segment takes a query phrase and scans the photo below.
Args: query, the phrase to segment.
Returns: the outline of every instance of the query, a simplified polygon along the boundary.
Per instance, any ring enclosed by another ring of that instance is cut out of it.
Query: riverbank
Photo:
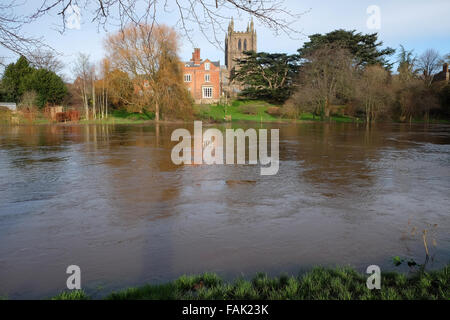
[[[328,119],[323,119],[310,113],[306,112],[300,115],[298,119],[286,118],[280,112],[280,107],[263,101],[247,100],[236,100],[227,106],[219,104],[205,105],[194,105],[194,114],[189,121],[198,120],[208,123],[241,122],[240,121],[266,123],[312,123],[316,122],[329,123],[364,123],[363,119],[352,117],[342,114],[333,114]],[[46,118],[43,114],[38,112],[32,117],[26,116],[20,113],[13,113],[10,111],[0,110],[0,124],[29,125],[68,124],[144,124],[155,123],[155,115],[151,112],[128,112],[124,110],[113,110],[108,117],[88,120],[82,120],[75,122],[56,122]],[[422,119],[414,119],[411,123],[431,123],[448,124],[450,121],[445,119],[430,119],[426,121]],[[159,123],[183,123],[189,120],[164,120]]]
[[[260,299],[269,300],[383,300],[450,299],[450,264],[440,270],[427,272],[418,272],[408,276],[397,272],[382,273],[380,290],[368,290],[366,284],[368,275],[359,273],[350,267],[325,268],[317,267],[306,273],[297,277],[282,275],[278,277],[271,278],[262,273],[256,275],[252,280],[237,279],[232,282],[226,282],[216,274],[208,273],[192,276],[183,276],[172,282],[158,285],[147,285],[127,289],[109,294],[103,299],[110,300],[184,300],[188,299],[209,300],[234,300],[245,299],[256,300]],[[92,298],[81,290],[71,292],[64,292],[52,299],[56,300],[84,300]]]
[[[214,104],[212,105],[195,105],[192,120],[199,120],[210,123],[235,122],[241,121],[269,123],[290,123],[294,122],[298,123],[319,122],[362,122],[358,119],[340,115],[332,116],[327,120],[322,120],[310,113],[304,113],[297,119],[290,119],[281,116],[279,107],[263,101],[245,100],[235,100],[229,105]],[[102,118],[86,120],[82,120],[75,122],[61,122],[60,124],[68,123],[71,124],[139,124],[154,123],[155,114],[151,112],[128,112],[124,110],[113,110],[107,118]],[[0,119],[2,119],[1,123],[6,124],[10,123],[20,125],[56,124],[57,123],[47,118],[41,113],[36,113],[32,117],[21,114],[4,111]],[[186,122],[186,120],[166,120],[160,122],[173,123]]]
[[[323,120],[311,113],[304,113],[297,119],[284,117],[281,112],[281,107],[264,101],[254,100],[235,100],[229,105],[214,104],[212,105],[198,105],[194,106],[195,118],[212,122],[237,121],[266,122],[296,122],[300,123],[305,122],[363,122],[359,119],[343,115],[332,115],[330,118]]]

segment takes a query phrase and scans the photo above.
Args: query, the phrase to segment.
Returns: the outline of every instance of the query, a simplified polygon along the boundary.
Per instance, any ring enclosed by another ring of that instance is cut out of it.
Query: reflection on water
[[[420,228],[437,223],[435,257],[430,267],[435,268],[449,262],[450,246],[449,188],[450,184],[450,126],[381,125],[371,128],[350,124],[262,125],[268,128],[280,127],[280,169],[276,176],[260,176],[259,165],[174,166],[170,159],[170,152],[175,143],[170,141],[170,133],[180,125],[140,126],[32,126],[0,127],[0,294],[15,298],[29,298],[49,296],[65,288],[67,265],[78,264],[82,271],[82,284],[88,292],[101,295],[117,288],[172,279],[184,273],[217,272],[226,277],[251,275],[258,271],[295,273],[312,265],[350,264],[362,271],[370,264],[377,264],[386,269],[393,268],[389,258],[396,255],[422,260],[425,250],[419,238],[403,236],[409,222]],[[233,124],[234,128],[250,125]]]

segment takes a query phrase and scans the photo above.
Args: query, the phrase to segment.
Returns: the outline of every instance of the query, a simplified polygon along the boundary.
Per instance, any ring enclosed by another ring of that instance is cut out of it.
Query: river
[[[83,289],[95,296],[102,296],[113,290],[148,282],[157,283],[171,280],[183,274],[215,272],[230,280],[238,276],[249,277],[260,271],[275,275],[285,272],[294,275],[315,265],[350,265],[363,273],[368,265],[377,264],[384,270],[396,270],[392,263],[392,256],[411,258],[421,263],[426,259],[422,233],[425,228],[431,258],[426,266],[431,269],[441,267],[450,261],[450,125],[378,124],[369,128],[360,124],[236,124],[232,127],[280,128],[280,166],[275,176],[260,176],[260,165],[174,165],[169,157],[175,143],[170,140],[171,131],[185,125],[48,125],[0,127],[0,295],[13,299],[50,297],[66,288],[66,268],[70,265],[80,265]],[[223,130],[226,125],[215,125]]]

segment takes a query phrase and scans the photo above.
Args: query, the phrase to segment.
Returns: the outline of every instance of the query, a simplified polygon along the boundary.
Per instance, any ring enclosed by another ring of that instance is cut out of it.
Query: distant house
[[[221,72],[220,61],[211,61],[208,59],[202,60],[200,57],[200,48],[195,48],[190,61],[184,62],[183,69],[184,82],[187,88],[190,92],[196,103],[203,104],[209,104],[218,102],[222,93],[221,86]]]
[[[0,102],[0,107],[5,107],[13,111],[16,111],[17,109],[16,103],[2,102]]]
[[[63,113],[63,111],[64,111],[62,106],[53,106],[51,107],[46,107],[45,110],[45,114],[46,112],[49,116],[51,120],[55,121],[57,120],[57,116],[59,113]]]
[[[450,78],[449,69],[448,70],[448,65],[449,64],[445,63],[443,65],[443,70],[437,74],[433,77],[433,82],[437,82],[444,81],[448,83]]]
[[[153,92],[150,87],[149,82],[148,80],[142,80],[142,78],[138,78],[134,81],[133,85],[134,89],[134,94],[141,96],[145,93],[143,92],[151,93]]]

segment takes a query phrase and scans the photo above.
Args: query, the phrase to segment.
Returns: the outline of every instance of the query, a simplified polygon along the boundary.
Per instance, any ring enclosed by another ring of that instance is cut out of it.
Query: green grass
[[[271,107],[280,107],[264,101],[254,100],[234,100],[231,104],[227,106],[219,104],[207,105],[194,105],[194,115],[196,119],[207,121],[221,122],[225,122],[225,116],[231,116],[231,121],[271,122],[332,122],[341,123],[364,122],[364,119],[353,118],[348,116],[336,114],[332,115],[329,119],[322,119],[318,116],[315,116],[311,113],[302,113],[298,119],[289,119],[268,114],[267,109]],[[92,120],[80,120],[79,124],[142,124],[155,119],[155,114],[152,112],[134,113],[123,110],[114,110],[109,114],[109,118]],[[31,121],[23,117],[18,117],[19,124],[48,124],[55,123],[50,120],[45,118],[41,113],[36,118]],[[7,110],[0,110],[0,124],[8,124],[11,120],[11,112]],[[445,119],[430,119],[429,123],[439,123],[443,124],[450,123],[450,121]],[[414,119],[412,123],[424,123],[424,119]],[[342,109],[342,105],[337,107]]]
[[[136,120],[120,118],[114,117],[113,116],[106,118],[102,119],[90,120],[81,120],[77,123],[82,124],[140,124],[148,122],[148,120]]]
[[[417,273],[411,276],[395,272],[383,273],[381,281],[381,290],[369,290],[366,286],[367,275],[359,273],[349,267],[326,268],[317,267],[308,272],[296,277],[285,275],[277,277],[268,277],[265,273],[260,273],[250,280],[239,278],[232,282],[226,282],[215,274],[209,273],[191,276],[182,276],[174,281],[165,284],[149,285],[114,292],[104,298],[108,300],[160,300],[183,300],[187,299],[214,300],[258,299],[269,300],[399,300],[422,299],[450,299],[450,264],[441,270],[421,273]],[[63,293],[54,298],[61,299],[86,299],[90,298],[84,292],[76,291],[72,293]]]
[[[225,116],[231,116],[231,121],[281,122],[304,121],[322,121],[318,115],[314,117],[312,113],[303,113],[299,119],[288,119],[271,115],[266,112],[269,107],[280,107],[264,101],[254,100],[234,100],[228,107],[220,104],[206,105],[198,105],[194,106],[195,115],[198,119],[220,122],[224,121]],[[340,122],[353,122],[358,121],[353,118],[341,115],[333,115],[328,119],[323,121]]]
[[[74,290],[76,291],[63,292],[56,296],[51,299],[52,300],[90,300],[90,298],[84,291],[80,290]]]
[[[363,120],[352,118],[347,116],[341,115],[333,115],[328,119],[321,120],[319,116],[315,116],[311,113],[302,113],[300,117],[299,116],[299,120],[304,121],[322,121],[326,122],[328,121],[340,123],[345,123],[360,122]]]
[[[110,115],[106,118],[102,119],[81,120],[77,123],[84,124],[139,124],[147,122],[154,119],[155,115],[151,112],[136,113],[128,112],[124,110],[113,110]],[[36,117],[30,121],[30,120],[18,114],[16,116],[18,119],[18,124],[33,124],[37,125],[42,124],[51,124],[56,122],[46,119],[42,113],[38,113]],[[0,110],[0,124],[9,124],[11,121],[11,117],[12,115],[10,111]]]
[[[102,119],[90,120],[82,120],[78,123],[85,124],[138,124],[147,122],[154,119],[155,115],[151,112],[147,112],[137,113],[128,112],[125,110],[113,110],[111,114],[106,118]]]
[[[226,106],[218,104],[214,105],[198,105],[194,106],[196,117],[205,120],[219,121],[220,122],[224,120],[225,115],[231,116],[231,121],[261,121],[265,122],[282,121],[281,119],[270,115],[266,112],[267,108],[275,106],[264,101],[242,100],[235,100],[230,106]],[[244,108],[252,109],[256,112],[253,114],[247,114],[242,112]]]

